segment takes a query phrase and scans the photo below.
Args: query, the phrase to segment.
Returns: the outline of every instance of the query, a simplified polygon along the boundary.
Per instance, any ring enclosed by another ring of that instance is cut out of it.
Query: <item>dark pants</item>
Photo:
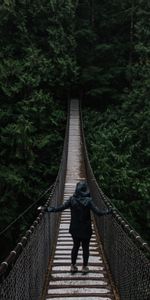
[[[76,263],[76,261],[80,244],[82,244],[83,254],[83,265],[86,266],[87,266],[89,257],[89,247],[90,239],[82,239],[72,236],[73,240],[73,246],[71,256],[71,260],[73,265],[77,264]]]

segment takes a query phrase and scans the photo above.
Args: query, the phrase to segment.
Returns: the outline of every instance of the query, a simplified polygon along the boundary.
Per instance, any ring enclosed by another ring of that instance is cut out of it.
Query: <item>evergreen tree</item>
[[[0,179],[1,183],[0,198],[1,211],[0,216],[0,228],[2,230],[36,199],[43,190],[49,186],[54,181],[58,171],[62,150],[65,130],[66,116],[65,117],[66,104],[64,100],[67,96],[71,85],[76,79],[78,70],[76,64],[75,55],[74,20],[76,5],[72,0],[60,1],[53,0],[49,1],[6,0],[0,6],[0,17],[1,21],[0,28],[1,43],[0,64],[0,84],[1,96],[0,119],[1,137],[0,152],[1,158]],[[26,220],[22,220],[21,225],[18,226],[15,233],[15,242],[18,237],[21,229],[25,229]],[[2,236],[1,248],[8,244],[7,232],[6,236]],[[34,211],[29,219],[27,215],[27,224],[30,225],[34,215]],[[9,249],[4,249],[5,256]],[[12,236],[12,243],[11,247],[14,243]],[[11,231],[9,237],[13,235]]]
[[[116,0],[103,2],[95,0],[91,1],[87,0],[88,1],[79,1],[79,7],[78,7],[76,20],[77,26],[77,31],[76,33],[78,45],[77,59],[80,67],[80,85],[83,90],[83,92],[89,100],[89,102],[92,96],[92,103],[95,98],[95,103],[99,102],[103,105],[109,103],[115,103],[119,101],[122,90],[127,85],[127,80],[125,74],[126,66],[130,58],[131,46],[131,34],[132,12],[132,5],[131,1],[122,1]]]

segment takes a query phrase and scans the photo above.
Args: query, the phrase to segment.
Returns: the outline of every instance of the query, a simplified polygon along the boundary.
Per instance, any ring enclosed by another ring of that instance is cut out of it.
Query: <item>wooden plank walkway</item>
[[[93,235],[90,244],[89,273],[83,276],[81,271],[82,265],[82,251],[80,248],[77,262],[78,272],[72,275],[70,272],[71,258],[72,240],[69,232],[70,214],[70,210],[64,210],[61,215],[60,226],[52,268],[46,299],[61,300],[67,299],[68,300],[75,300],[80,299],[85,300],[108,300],[115,299],[113,293],[106,271],[105,267],[99,247],[97,238],[93,224]],[[77,182],[85,178],[85,174],[82,153],[82,148],[80,132],[79,104],[78,100],[71,100],[70,117],[69,138],[68,153],[67,170],[64,194],[64,201],[70,197],[74,193]]]

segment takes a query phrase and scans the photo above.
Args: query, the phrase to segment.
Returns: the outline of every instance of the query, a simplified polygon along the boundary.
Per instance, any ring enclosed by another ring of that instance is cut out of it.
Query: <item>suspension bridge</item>
[[[0,300],[62,300],[66,299],[71,300],[114,300],[150,300],[150,268],[149,257],[150,251],[148,246],[137,233],[120,214],[116,209],[113,214],[105,217],[92,216],[93,233],[90,245],[89,274],[83,275],[81,271],[82,265],[82,251],[80,248],[77,262],[78,268],[78,272],[74,274],[70,274],[72,240],[69,234],[70,210],[67,209],[61,213],[40,213],[29,229],[7,258],[0,264]],[[76,183],[83,179],[87,180],[93,200],[97,206],[102,209],[112,207],[111,202],[98,186],[89,162],[84,135],[82,117],[78,99],[72,99],[70,103],[67,122],[63,153],[57,178],[55,183],[51,189],[50,194],[45,206],[57,206],[70,197],[74,192]]]

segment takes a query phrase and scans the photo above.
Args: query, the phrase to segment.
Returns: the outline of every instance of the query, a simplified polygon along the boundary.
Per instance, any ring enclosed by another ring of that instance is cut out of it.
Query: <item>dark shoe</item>
[[[75,265],[71,265],[70,272],[72,273],[76,273],[78,270],[77,266]]]
[[[90,271],[89,270],[88,266],[83,266],[82,269],[82,274],[86,274]]]

